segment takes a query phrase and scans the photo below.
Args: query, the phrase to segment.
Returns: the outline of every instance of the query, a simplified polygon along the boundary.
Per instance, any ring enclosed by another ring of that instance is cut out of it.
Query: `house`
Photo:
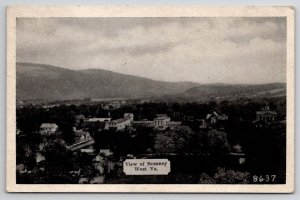
[[[159,116],[161,117],[154,118],[154,126],[159,129],[165,129],[167,127],[167,123],[170,122],[170,117],[163,116]]]
[[[206,118],[206,122],[210,124],[215,124],[220,121],[226,121],[228,120],[228,116],[224,114],[223,114],[219,111],[218,110],[214,110],[212,113],[208,114],[207,114]]]
[[[93,148],[83,148],[85,149],[80,149],[81,154],[82,153],[85,153],[91,155],[93,155],[95,151]]]
[[[113,153],[109,150],[111,149],[100,149],[99,153],[93,160],[93,166],[95,170],[97,170],[100,175],[106,173],[111,171],[109,170],[113,170],[114,167],[112,162],[108,160],[108,157],[112,155]]]
[[[66,147],[72,151],[75,151],[80,150],[81,152],[81,149],[91,149],[95,142],[93,138],[91,138],[91,139],[83,141],[83,142],[72,144],[74,145],[68,146]],[[90,153],[86,152],[84,153],[92,154],[94,153]]]
[[[43,123],[40,127],[40,134],[43,135],[51,135],[55,133],[58,129],[58,126],[54,123]]]
[[[74,142],[75,144],[84,142],[93,138],[91,137],[89,132],[81,130],[78,130],[74,132],[74,138],[75,142]]]
[[[99,152],[100,155],[109,156],[113,154],[113,152],[109,149],[100,149]]]
[[[128,119],[132,121],[133,121],[134,117],[134,114],[132,113],[125,113],[124,115],[124,119]]]
[[[180,125],[181,127],[181,122],[179,121],[169,121],[171,122],[167,122],[167,127],[169,127],[171,129],[175,129],[179,127]]]
[[[40,153],[36,153],[36,163],[39,163],[45,160],[45,157]]]
[[[126,126],[130,126],[131,124],[131,120],[129,119],[125,119],[119,118],[121,119],[117,119],[112,121],[107,122],[107,126],[104,128],[108,129],[112,129],[121,130],[125,129]]]
[[[81,130],[78,130],[74,132],[74,140],[75,140],[73,144],[72,145],[67,147],[68,148],[72,151],[75,151],[83,149],[92,149],[93,145],[95,142],[93,138],[91,136],[89,132]]]
[[[270,106],[265,106],[261,111],[257,111],[256,114],[256,122],[262,122],[260,121],[267,123],[269,123],[274,122],[277,116],[277,113],[275,111],[271,111],[269,107]]]

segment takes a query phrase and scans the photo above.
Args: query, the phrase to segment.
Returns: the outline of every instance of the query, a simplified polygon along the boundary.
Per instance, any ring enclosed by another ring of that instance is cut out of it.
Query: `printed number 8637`
[[[252,176],[253,180],[252,178],[253,183],[265,183],[272,182],[274,183],[276,179],[276,175],[262,175],[256,176],[258,175],[254,175]]]

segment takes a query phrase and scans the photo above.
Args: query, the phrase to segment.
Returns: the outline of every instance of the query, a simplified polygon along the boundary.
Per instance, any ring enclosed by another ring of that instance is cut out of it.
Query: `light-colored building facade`
[[[228,116],[219,112],[215,111],[211,112],[213,113],[207,114],[206,119],[207,122],[211,124],[215,124],[219,121],[226,121],[228,120]]]
[[[124,115],[124,119],[128,119],[132,121],[134,120],[134,114],[132,113],[125,113]]]
[[[157,127],[166,127],[168,122],[170,122],[170,117],[156,117],[158,118],[154,118],[154,126]]]
[[[111,121],[111,118],[89,118],[84,120],[87,122],[100,122]]]
[[[256,121],[262,121],[266,123],[269,123],[274,122],[277,116],[277,113],[275,111],[271,111],[269,107],[270,106],[265,106],[261,111],[257,111],[256,114]]]
[[[58,131],[58,126],[54,123],[43,123],[40,127],[40,134],[45,135],[49,135],[53,134]]]
[[[131,120],[129,119],[124,119],[120,118],[122,119],[118,119],[107,122],[107,124],[106,129],[115,128],[117,130],[122,130],[126,128],[126,126],[130,126],[131,124]]]

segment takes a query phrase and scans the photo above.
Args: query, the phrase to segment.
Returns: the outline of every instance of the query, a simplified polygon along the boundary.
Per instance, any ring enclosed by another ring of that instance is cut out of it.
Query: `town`
[[[55,102],[50,104],[27,104],[19,101],[17,109],[17,183],[68,183],[72,184],[129,183],[179,183],[252,183],[251,176],[256,175],[265,171],[271,174],[276,174],[277,182],[285,182],[285,166],[283,161],[285,159],[285,125],[285,99],[281,97],[269,99],[245,99],[232,102],[228,101],[200,103],[155,102],[148,100],[138,100],[127,101],[121,98],[113,99],[107,99],[99,98],[84,104],[80,101],[64,103]],[[171,173],[166,176],[126,176],[123,171],[123,162],[129,158],[167,158],[171,163]]]

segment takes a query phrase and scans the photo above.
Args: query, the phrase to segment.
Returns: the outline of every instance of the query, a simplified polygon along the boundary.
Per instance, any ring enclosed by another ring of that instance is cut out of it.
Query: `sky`
[[[183,81],[188,81],[200,83],[230,83],[257,84],[277,82],[286,82],[286,18],[272,17],[204,17],[139,18],[17,18],[17,62],[26,62],[52,65],[75,70],[87,69],[91,68],[101,69],[148,78],[156,80],[176,82]]]

